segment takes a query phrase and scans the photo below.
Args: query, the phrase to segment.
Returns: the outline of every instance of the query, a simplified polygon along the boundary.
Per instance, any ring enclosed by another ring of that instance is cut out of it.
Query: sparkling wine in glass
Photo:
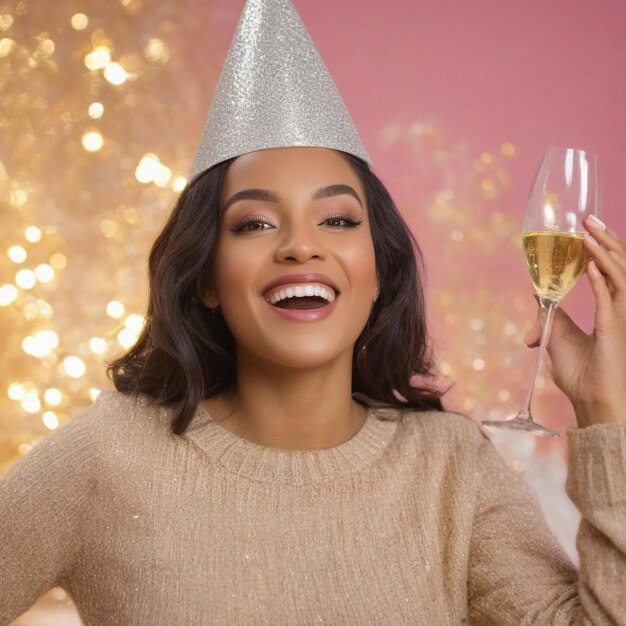
[[[571,148],[548,148],[538,169],[527,201],[522,231],[523,245],[528,267],[541,309],[541,330],[540,343],[533,375],[522,407],[515,417],[500,421],[482,421],[483,425],[519,430],[542,436],[557,437],[558,433],[543,426],[534,421],[530,408],[535,383],[552,327],[554,313],[561,300],[573,287],[585,271],[588,259],[583,247],[584,219],[591,214],[599,217],[597,157],[585,151]]]

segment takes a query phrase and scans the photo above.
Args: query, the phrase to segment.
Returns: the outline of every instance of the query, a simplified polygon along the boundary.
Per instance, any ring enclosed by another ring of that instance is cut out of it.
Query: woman
[[[588,337],[559,309],[549,347],[555,380],[575,406],[579,427],[570,430],[569,493],[583,515],[578,540],[582,566],[577,574],[544,524],[535,495],[507,467],[471,419],[442,409],[439,392],[427,385],[433,367],[428,356],[422,293],[411,236],[382,184],[362,159],[330,148],[288,147],[250,152],[212,167],[185,190],[150,255],[151,294],[146,326],[136,346],[109,367],[118,391],[103,392],[93,405],[32,449],[2,480],[0,494],[0,623],[7,624],[53,585],[62,585],[74,600],[85,624],[461,624],[626,624],[626,481],[624,412],[626,381],[626,251],[615,232],[588,222],[589,276],[597,302],[595,330]],[[427,382],[413,389],[407,381],[414,372]],[[528,344],[537,345],[538,328],[527,335]]]

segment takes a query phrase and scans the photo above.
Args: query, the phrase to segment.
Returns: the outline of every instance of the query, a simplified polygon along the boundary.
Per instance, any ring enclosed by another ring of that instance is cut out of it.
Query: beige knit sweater
[[[147,626],[252,625],[456,625],[464,623],[509,625],[626,624],[626,425],[600,425],[568,431],[570,455],[567,491],[583,515],[577,541],[582,565],[577,573],[544,523],[536,497],[508,467],[473,422],[456,413],[402,411],[369,405],[367,421],[355,436],[337,447],[312,451],[289,451],[263,447],[232,434],[200,409],[185,436],[178,437],[167,430],[172,410],[149,406],[144,395],[136,399],[108,390],[90,407],[35,446],[0,479],[0,624],[8,624],[53,586],[61,586],[72,596],[85,625]]]

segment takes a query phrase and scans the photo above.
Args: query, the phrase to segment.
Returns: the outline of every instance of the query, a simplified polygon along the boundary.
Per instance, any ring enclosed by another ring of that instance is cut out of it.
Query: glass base
[[[485,426],[502,428],[526,432],[535,435],[547,437],[560,437],[559,433],[544,427],[530,419],[525,418],[516,417],[508,420],[492,421],[482,421],[481,424]]]

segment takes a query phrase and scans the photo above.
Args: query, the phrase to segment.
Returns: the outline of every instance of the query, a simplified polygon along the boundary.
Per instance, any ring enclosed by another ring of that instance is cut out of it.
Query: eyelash
[[[252,224],[266,223],[264,217],[259,215],[248,215],[241,220],[235,225],[227,230],[237,233],[240,232],[253,232],[263,230],[267,229],[253,229],[247,230],[245,227]],[[346,222],[346,224],[338,227],[341,228],[345,227],[352,228],[358,226],[363,222],[363,218],[356,220],[352,219],[349,215],[341,213],[336,213],[326,218],[324,222],[332,220],[342,220]]]

